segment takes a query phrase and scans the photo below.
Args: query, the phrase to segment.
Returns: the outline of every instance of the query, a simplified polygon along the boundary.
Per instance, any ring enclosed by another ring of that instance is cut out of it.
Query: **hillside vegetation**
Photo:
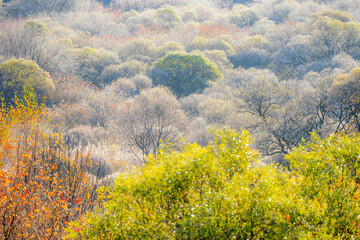
[[[360,2],[356,0],[196,0],[0,0],[0,239],[286,239],[359,239],[360,224],[358,200],[360,179],[358,167],[360,120]]]

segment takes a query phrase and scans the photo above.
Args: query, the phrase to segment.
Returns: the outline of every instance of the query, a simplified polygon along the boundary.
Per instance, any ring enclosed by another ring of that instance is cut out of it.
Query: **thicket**
[[[156,158],[150,156],[146,165],[132,172],[122,173],[111,187],[101,189],[100,196],[104,209],[87,215],[83,220],[71,223],[67,230],[69,239],[229,239],[233,238],[238,239],[327,239],[356,238],[360,237],[359,170],[360,139],[358,135],[348,136],[342,134],[334,135],[322,140],[315,133],[309,142],[295,149],[287,158],[290,163],[290,171],[271,165],[259,165],[259,156],[251,147],[248,134],[245,130],[240,134],[235,131],[226,130],[214,132],[214,142],[207,146],[202,147],[195,143],[184,146],[179,152],[169,148],[160,150]]]
[[[93,171],[94,167],[91,158],[80,153],[72,155],[65,148],[61,134],[52,131],[47,126],[48,113],[43,106],[38,104],[31,88],[25,88],[25,92],[22,98],[15,97],[12,105],[7,105],[3,100],[0,111],[0,162],[1,166],[0,175],[0,217],[1,226],[0,235],[1,239],[59,239],[63,235],[65,226],[70,222],[82,216],[88,211],[93,210],[97,203],[97,196],[96,191],[100,178],[99,172]]]

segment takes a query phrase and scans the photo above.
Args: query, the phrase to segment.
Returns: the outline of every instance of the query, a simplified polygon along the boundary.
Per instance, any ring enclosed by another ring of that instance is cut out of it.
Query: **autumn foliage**
[[[66,223],[79,217],[88,210],[92,209],[96,186],[95,181],[89,179],[86,169],[90,169],[91,159],[78,154],[72,158],[65,155],[65,150],[59,133],[53,133],[45,127],[48,117],[43,106],[38,105],[32,92],[27,90],[24,99],[15,98],[13,106],[7,106],[3,103],[0,112],[0,157],[2,168],[0,172],[0,225],[0,239],[59,239],[62,234],[62,230]]]

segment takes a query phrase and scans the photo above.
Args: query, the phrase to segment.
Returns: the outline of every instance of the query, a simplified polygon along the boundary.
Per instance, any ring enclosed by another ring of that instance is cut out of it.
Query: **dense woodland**
[[[360,0],[197,0],[0,0],[0,239],[273,239],[360,239],[360,81]]]

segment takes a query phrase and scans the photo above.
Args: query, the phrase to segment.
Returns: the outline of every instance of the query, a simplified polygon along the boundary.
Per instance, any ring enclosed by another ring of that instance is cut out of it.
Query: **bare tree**
[[[173,142],[177,140],[180,134],[185,128],[185,124],[186,118],[183,112],[180,108],[180,105],[176,98],[166,88],[153,88],[142,92],[138,95],[131,99],[129,99],[116,107],[115,106],[108,125],[113,131],[115,135],[119,135],[129,142],[132,146],[133,151],[136,155],[138,159],[145,163],[147,155],[152,154],[156,156],[161,143],[164,142]],[[140,151],[142,156],[136,153]]]
[[[69,56],[68,50],[70,46],[63,41],[51,42],[49,38],[49,30],[44,23],[40,21],[32,20],[26,22],[14,20],[9,20],[1,23],[0,28],[0,55],[4,56],[6,59],[13,58],[21,58],[33,60],[43,69],[51,73],[57,72],[58,73],[65,73],[69,74],[69,70],[72,62]]]
[[[339,76],[332,86],[329,91],[329,101],[328,99],[331,114],[337,124],[337,128],[336,131],[340,131],[351,132],[351,131],[360,132],[360,68],[355,68],[348,74],[344,74]]]

